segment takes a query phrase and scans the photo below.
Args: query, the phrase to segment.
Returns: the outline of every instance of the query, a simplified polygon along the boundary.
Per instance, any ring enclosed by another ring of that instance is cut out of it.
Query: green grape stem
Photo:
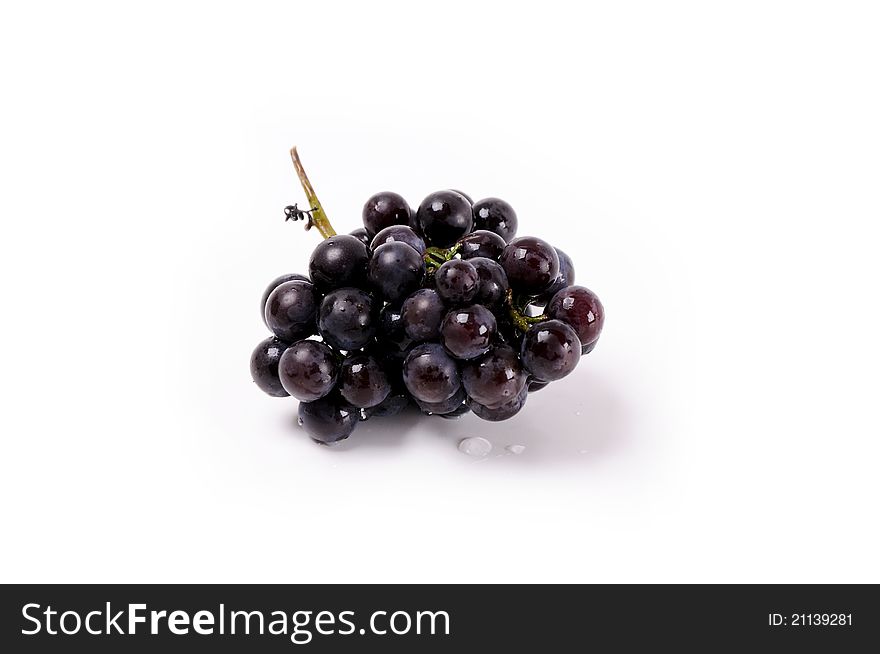
[[[323,238],[326,239],[337,234],[322,207],[303,167],[295,145],[290,151],[291,158],[302,187],[309,201],[310,213],[310,219],[306,227],[307,229],[312,226],[316,227]]]
[[[431,247],[427,248],[424,257],[427,269],[429,274],[434,272],[444,263],[453,259],[458,253],[461,247],[460,243],[456,243],[455,245],[447,249],[435,247]]]
[[[515,298],[512,290],[508,290],[506,298],[506,302],[508,309],[508,313],[515,327],[521,331],[525,332],[533,325],[548,320],[548,316],[544,314],[537,316],[527,316],[524,312],[524,307],[528,304],[528,300],[524,302],[521,298]]]

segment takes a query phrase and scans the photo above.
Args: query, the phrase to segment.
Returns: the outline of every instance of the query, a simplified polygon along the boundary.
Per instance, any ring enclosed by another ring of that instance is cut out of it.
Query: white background
[[[880,216],[880,17],[873,2],[574,3],[484,3],[6,3],[0,17],[0,179],[2,238],[0,581],[339,582],[343,581],[880,582],[878,366],[878,220]],[[321,199],[340,232],[356,228],[364,199],[377,190],[397,189],[415,205],[429,191],[450,186],[510,200],[520,214],[520,233],[540,235],[573,255],[578,279],[603,297],[608,317],[601,343],[572,376],[531,398],[524,412],[508,424],[411,418],[369,422],[340,449],[315,447],[294,424],[295,402],[264,397],[248,378],[249,351],[266,335],[256,308],[264,285],[279,273],[303,271],[318,235],[281,221],[283,205],[304,201],[287,155],[296,143]],[[496,448],[484,461],[456,450],[459,438],[480,434]],[[520,457],[502,453],[513,442],[527,447]]]

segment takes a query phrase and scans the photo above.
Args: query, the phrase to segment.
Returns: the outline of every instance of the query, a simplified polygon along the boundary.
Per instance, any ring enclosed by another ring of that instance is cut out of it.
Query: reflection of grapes
[[[258,344],[251,357],[251,374],[260,389],[272,396],[300,399],[299,420],[309,435],[320,443],[333,443],[348,438],[360,420],[396,415],[409,407],[452,420],[470,412],[488,421],[507,420],[522,410],[528,395],[571,373],[581,357],[594,348],[604,325],[604,308],[595,293],[574,284],[574,266],[567,254],[534,237],[515,238],[518,220],[510,204],[493,197],[474,203],[461,191],[447,190],[430,194],[414,213],[402,197],[389,191],[373,195],[363,207],[363,226],[346,235],[335,235],[310,186],[304,183],[312,209],[302,215],[326,238],[315,249],[309,263],[309,276],[290,274],[275,278],[261,298],[262,318],[274,335]]]

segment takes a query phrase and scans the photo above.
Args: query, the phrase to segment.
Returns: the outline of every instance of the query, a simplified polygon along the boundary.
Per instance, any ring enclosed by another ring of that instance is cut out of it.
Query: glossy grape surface
[[[434,279],[436,290],[445,303],[452,306],[470,303],[474,298],[478,290],[479,278],[476,268],[469,261],[453,259],[442,264],[435,274]]]
[[[535,237],[519,237],[509,243],[502,254],[499,260],[507,275],[510,286],[516,291],[530,295],[537,295],[547,290],[556,279],[559,273],[559,258],[556,250],[545,241]]]
[[[403,328],[407,336],[414,341],[419,342],[438,339],[440,332],[440,324],[448,311],[438,293],[432,289],[420,289],[408,297],[403,303],[401,316]]]
[[[506,274],[500,264],[493,260],[481,256],[467,260],[476,269],[478,277],[478,289],[472,301],[491,308],[498,307],[504,302],[509,286]]]
[[[560,265],[557,277],[548,289],[542,295],[543,299],[548,300],[552,298],[556,293],[565,288],[574,284],[575,280],[575,271],[572,259],[564,252],[558,248],[554,248],[558,256]]]
[[[596,294],[582,286],[570,286],[559,291],[550,301],[546,309],[546,313],[549,317],[563,321],[573,327],[581,342],[583,347],[595,343],[598,339],[604,325],[604,307]]]
[[[480,358],[463,365],[461,374],[464,387],[469,397],[483,406],[492,407],[507,403],[517,397],[527,383],[527,375],[524,370],[517,352],[506,344],[495,348]]]
[[[312,281],[319,290],[324,291],[342,287],[362,285],[365,279],[367,265],[369,257],[366,245],[355,236],[344,234],[330,237],[318,244],[312,254],[309,265],[309,274]]]
[[[373,253],[369,263],[369,280],[373,287],[387,302],[396,303],[401,301],[420,287],[425,273],[425,264],[421,255],[407,244],[400,242],[391,242],[379,246]]]
[[[380,246],[392,242],[401,242],[405,243],[417,251],[420,255],[424,255],[426,250],[425,240],[409,227],[401,225],[396,225],[384,229],[377,234],[373,239],[370,247],[375,250]]]
[[[361,227],[354,230],[350,232],[350,235],[355,237],[365,245],[369,250],[371,246],[372,241],[372,237],[368,234],[365,228]]]
[[[396,354],[401,353],[408,349],[413,342],[412,338],[408,336],[403,319],[402,309],[391,304],[388,304],[381,310],[377,334],[378,345],[381,345],[384,351],[390,351]]]
[[[265,311],[265,322],[272,332],[281,340],[289,343],[308,336],[314,332],[316,315],[319,297],[314,285],[307,281],[295,280],[282,283],[272,291],[267,299]]]
[[[462,360],[468,360],[476,358],[486,353],[490,348],[496,333],[497,327],[496,319],[491,311],[481,305],[473,305],[465,308],[454,309],[447,314],[441,325],[440,333],[441,341],[448,351],[456,358]]]
[[[283,387],[279,378],[279,362],[284,351],[288,348],[288,344],[272,336],[259,343],[251,355],[250,366],[252,378],[259,388],[269,395],[275,397],[286,397],[290,394]]]
[[[339,385],[341,394],[346,401],[355,407],[362,408],[372,408],[383,402],[391,392],[391,386],[385,373],[377,360],[367,354],[355,354],[347,356],[342,364],[339,376]]]
[[[471,400],[469,407],[477,417],[487,421],[496,422],[507,420],[513,417],[521,411],[527,401],[528,393],[528,389],[524,387],[515,398],[507,402],[496,407],[487,407]]]
[[[471,205],[465,197],[454,191],[446,190],[433,193],[424,199],[417,211],[417,221],[421,231],[430,245],[443,248],[451,247],[461,238],[473,230],[473,213]]]
[[[375,194],[368,199],[362,210],[362,220],[367,233],[372,237],[385,228],[394,225],[408,225],[411,219],[411,210],[405,199],[397,193],[385,191]]]
[[[466,401],[468,397],[461,387],[455,394],[443,401],[435,403],[426,402],[416,399],[416,403],[423,412],[434,415],[446,415],[460,410]]]
[[[299,406],[299,419],[302,426],[314,441],[325,444],[331,444],[348,438],[354,430],[360,420],[359,411],[348,405],[334,394],[325,398],[310,402],[301,402]]]
[[[373,298],[367,293],[355,288],[341,288],[330,292],[324,298],[318,311],[318,326],[320,334],[328,344],[339,350],[349,351],[362,349],[370,342],[377,330],[378,314]]]
[[[500,236],[493,232],[486,230],[477,230],[465,236],[458,241],[459,248],[458,252],[462,259],[470,259],[476,257],[483,257],[495,260],[500,256],[507,244]]]
[[[290,395],[303,402],[310,402],[325,396],[331,392],[336,384],[339,368],[336,356],[326,344],[309,340],[303,340],[292,345],[284,351],[279,360],[279,378],[283,387]]]
[[[535,378],[540,381],[555,381],[568,375],[574,370],[581,356],[582,345],[574,329],[566,323],[554,319],[532,325],[526,333],[521,348],[521,357],[524,368]]]
[[[307,276],[300,274],[286,274],[280,276],[275,279],[267,286],[262,295],[260,305],[260,314],[263,321],[267,327],[265,315],[266,306],[269,295],[281,284],[285,282],[298,280],[303,281],[310,282],[310,280]]]
[[[518,228],[518,221],[516,213],[508,202],[497,198],[486,198],[473,204],[474,228],[478,230],[487,230],[498,234],[504,241],[509,243],[515,236]]]
[[[444,349],[441,345],[434,343],[425,343],[417,346],[410,352],[405,361],[403,369],[403,377],[405,385],[414,398],[423,402],[434,403],[440,403],[449,398],[457,392],[461,386],[461,381],[456,363]]]

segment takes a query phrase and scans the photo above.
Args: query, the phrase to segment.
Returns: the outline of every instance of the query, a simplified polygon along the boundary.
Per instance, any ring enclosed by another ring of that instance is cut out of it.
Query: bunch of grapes
[[[414,212],[403,197],[393,192],[376,193],[363,205],[363,227],[339,236],[331,228],[294,150],[292,156],[312,208],[305,212],[288,206],[287,217],[307,220],[307,227],[317,226],[325,238],[312,253],[307,275],[289,274],[276,278],[263,293],[260,313],[273,335],[259,344],[251,356],[251,373],[258,386],[269,395],[299,399],[299,422],[316,442],[331,443],[346,439],[363,419],[396,415],[411,405],[428,415],[454,419],[470,412],[487,421],[507,420],[521,411],[529,394],[567,376],[596,344],[604,322],[604,309],[595,293],[575,284],[574,264],[565,253],[536,237],[515,237],[519,221],[511,205],[492,197],[474,203],[463,191],[444,190],[429,194]]]

